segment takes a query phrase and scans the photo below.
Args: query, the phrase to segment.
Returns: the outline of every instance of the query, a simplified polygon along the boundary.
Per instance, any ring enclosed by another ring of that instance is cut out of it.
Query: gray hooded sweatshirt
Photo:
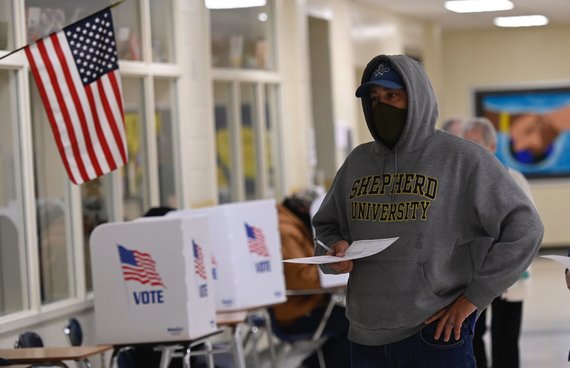
[[[350,243],[357,240],[399,237],[397,241],[384,251],[355,261],[347,285],[347,316],[350,322],[349,340],[366,345],[381,345],[401,340],[421,330],[425,320],[463,295],[481,310],[517,280],[530,264],[538,251],[543,235],[543,226],[538,214],[526,195],[512,179],[507,170],[493,155],[479,145],[434,128],[438,114],[435,96],[428,78],[420,64],[405,56],[381,56],[373,58],[363,73],[362,82],[368,81],[372,72],[383,59],[388,59],[403,78],[408,95],[408,108],[406,125],[396,145],[391,149],[382,144],[373,127],[369,96],[362,97],[363,111],[370,131],[376,141],[360,145],[351,152],[337,173],[330,189],[313,221],[318,239],[330,246],[341,239]],[[316,245],[315,254],[322,254],[327,251]],[[336,273],[327,266],[320,266],[325,273]]]

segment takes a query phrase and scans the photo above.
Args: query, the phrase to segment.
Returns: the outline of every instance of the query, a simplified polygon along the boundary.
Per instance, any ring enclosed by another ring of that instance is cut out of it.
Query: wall
[[[362,73],[367,63],[374,57],[380,54],[405,54],[420,58],[432,82],[436,95],[440,95],[441,85],[442,85],[440,69],[441,47],[441,38],[439,26],[414,19],[396,16],[380,9],[354,3],[351,8],[352,18],[352,26],[351,30],[352,40],[353,67],[354,83],[351,98],[357,105],[358,134],[356,143],[368,142],[372,139],[361,112],[360,101],[354,97],[354,92],[360,83]]]
[[[471,94],[474,88],[502,85],[527,85],[570,82],[570,69],[567,64],[570,59],[570,49],[567,45],[570,38],[570,27],[550,26],[542,28],[514,29],[497,29],[443,32],[442,72],[443,80],[443,96],[440,100],[440,121],[448,117],[457,116],[468,116],[472,115]],[[531,180],[531,187],[538,209],[546,226],[544,246],[570,246],[570,235],[568,218],[564,210],[570,203],[570,179],[547,180]]]

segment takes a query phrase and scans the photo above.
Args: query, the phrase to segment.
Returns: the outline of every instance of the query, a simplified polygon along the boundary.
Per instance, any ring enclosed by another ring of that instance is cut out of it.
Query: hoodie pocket
[[[426,319],[450,303],[461,294],[473,277],[473,267],[468,244],[457,244],[454,237],[408,236],[394,247],[371,257],[356,261],[350,277],[347,298],[347,312],[351,322],[364,329],[387,329],[410,328],[420,325]]]
[[[425,277],[424,263],[417,261],[395,260],[378,260],[370,262],[358,262],[350,276],[347,304],[347,313],[351,322],[365,329],[395,329],[416,326],[423,322],[429,316],[427,311],[435,311],[443,307],[441,298],[433,293]]]

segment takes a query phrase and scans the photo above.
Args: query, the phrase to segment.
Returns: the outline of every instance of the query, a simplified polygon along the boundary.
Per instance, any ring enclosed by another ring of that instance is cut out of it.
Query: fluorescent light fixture
[[[444,7],[448,10],[458,13],[469,13],[480,12],[499,11],[510,10],[514,8],[514,4],[508,0],[452,0],[444,2]]]
[[[205,0],[205,4],[207,8],[212,9],[226,9],[241,8],[256,7],[265,6],[267,2],[266,0]]]
[[[549,21],[548,18],[542,15],[530,15],[528,16],[521,16],[501,17],[497,17],[493,20],[495,25],[501,27],[519,27],[542,26],[548,24]]]

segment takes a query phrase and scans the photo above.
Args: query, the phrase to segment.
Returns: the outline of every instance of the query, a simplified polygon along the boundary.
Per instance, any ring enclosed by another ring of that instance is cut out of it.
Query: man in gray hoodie
[[[477,144],[435,129],[438,113],[436,99],[427,75],[420,64],[409,57],[380,55],[372,59],[365,69],[356,95],[361,98],[364,115],[374,141],[356,147],[342,164],[313,222],[317,238],[334,250],[328,253],[342,257],[352,242],[358,240],[400,237],[395,243],[385,250],[369,257],[320,266],[325,273],[350,273],[347,295],[347,316],[350,322],[349,338],[352,344],[352,367],[475,367],[471,338],[477,313],[518,279],[536,255],[543,236],[543,225],[533,205],[496,158]],[[314,252],[319,256],[327,251],[317,245]]]

